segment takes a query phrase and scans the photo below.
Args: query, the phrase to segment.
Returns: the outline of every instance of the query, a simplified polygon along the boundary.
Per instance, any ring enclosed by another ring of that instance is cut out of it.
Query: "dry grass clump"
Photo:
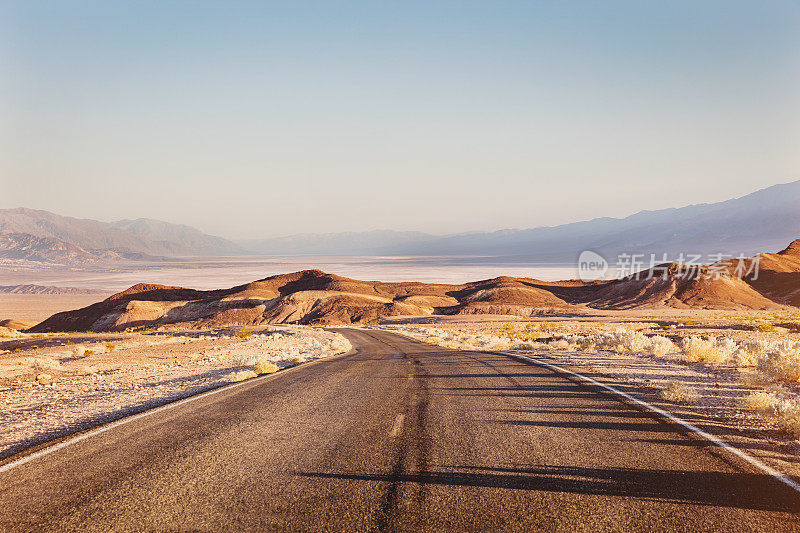
[[[41,373],[36,376],[36,381],[41,385],[48,385],[52,384],[54,378],[50,375],[45,373]]]
[[[81,345],[77,345],[72,351],[73,357],[79,358],[85,356],[87,351],[85,347]]]
[[[230,373],[227,377],[228,382],[240,382],[257,376],[258,374],[253,370],[243,370],[237,371]]]
[[[739,345],[739,347],[735,352],[733,357],[738,368],[756,367],[760,358],[766,353],[767,345],[762,341],[745,341]]]
[[[265,374],[270,374],[278,371],[279,370],[278,366],[271,361],[263,358],[256,361],[254,368],[255,373],[260,375]]]
[[[769,391],[763,391],[753,392],[742,400],[743,407],[759,413],[767,419],[774,423],[782,430],[796,437],[800,437],[800,398],[794,397],[786,390],[777,387]]]
[[[684,338],[680,348],[688,362],[722,363],[731,359],[738,346],[735,342],[730,339],[725,338],[719,339],[713,337],[706,339],[695,336]]]
[[[771,408],[780,401],[775,392],[759,391],[751,393],[742,399],[741,404],[744,408],[752,411],[763,412],[773,409]]]
[[[293,357],[290,360],[291,363],[296,365],[299,364],[306,362],[306,358],[301,355],[297,355]]]
[[[800,343],[790,342],[782,342],[776,344],[767,350],[765,354],[758,358],[757,366],[757,370],[772,381],[795,382],[800,381]]]
[[[0,326],[0,338],[15,338],[22,337],[25,335],[14,329],[8,328],[4,326]]]
[[[40,357],[33,359],[31,364],[32,368],[38,371],[46,371],[61,370],[63,367],[59,361],[51,357]]]
[[[253,333],[246,328],[242,328],[236,333],[236,337],[241,338],[246,338],[253,334]]]
[[[548,344],[555,349],[561,349],[593,351],[610,351],[620,353],[647,353],[659,356],[678,351],[678,347],[668,338],[661,336],[655,336],[649,337],[641,332],[621,329],[614,332],[589,335],[577,335],[563,336]]]
[[[697,399],[698,395],[696,391],[684,383],[673,380],[668,382],[662,389],[660,393],[660,397],[665,400],[675,403],[683,403],[690,402]]]
[[[105,348],[107,352],[110,352],[115,350],[117,345],[111,342],[106,342],[105,344]]]

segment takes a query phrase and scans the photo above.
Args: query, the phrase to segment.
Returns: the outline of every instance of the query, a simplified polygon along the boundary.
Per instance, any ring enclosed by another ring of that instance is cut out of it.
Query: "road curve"
[[[674,427],[594,389],[543,368],[500,355],[445,350],[379,331],[342,330],[359,350],[353,355],[322,362],[218,392],[126,423],[0,473],[0,531],[299,530],[633,530],[798,530],[800,502],[796,493],[772,479],[677,431]]]

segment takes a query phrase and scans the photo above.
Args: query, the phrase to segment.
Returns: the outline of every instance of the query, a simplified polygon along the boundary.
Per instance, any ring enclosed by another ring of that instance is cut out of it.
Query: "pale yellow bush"
[[[243,370],[237,371],[230,373],[227,377],[228,382],[240,382],[257,376],[258,374],[253,370]]]
[[[781,400],[773,393],[762,391],[757,391],[751,393],[742,399],[741,403],[743,407],[749,410],[763,412],[771,409]]]
[[[656,356],[663,356],[677,351],[680,349],[669,339],[662,336],[654,336],[650,337],[644,349],[645,352]]]
[[[714,338],[704,339],[694,336],[683,339],[681,349],[687,361],[692,362],[722,363],[730,359],[737,348],[736,343],[729,339],[718,340]]]
[[[742,403],[745,408],[755,411],[774,423],[782,430],[796,437],[800,437],[800,399],[792,395],[788,391],[778,388],[774,388],[770,391],[761,391],[752,393],[743,399]]]
[[[36,358],[32,361],[31,365],[35,370],[40,371],[46,371],[59,370],[63,368],[59,361],[50,357],[39,357],[41,358]]]
[[[698,396],[696,391],[684,383],[672,380],[668,382],[662,389],[660,393],[661,398],[668,401],[676,403],[684,403],[694,401]]]
[[[759,341],[748,341],[740,344],[739,348],[734,352],[734,359],[738,368],[745,368],[757,366],[759,358],[763,356],[766,352],[766,343]]]
[[[800,381],[800,344],[789,342],[779,343],[758,359],[757,367],[758,371],[773,381],[793,382]]]
[[[271,361],[263,358],[256,361],[254,368],[255,373],[260,375],[263,374],[268,374],[272,373],[277,372],[279,368]]]

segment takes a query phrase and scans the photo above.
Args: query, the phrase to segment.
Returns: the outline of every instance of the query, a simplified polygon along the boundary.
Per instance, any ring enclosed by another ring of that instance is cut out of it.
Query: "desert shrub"
[[[242,328],[236,333],[236,337],[241,338],[246,338],[253,334],[253,333],[246,328]]]
[[[759,358],[765,354],[766,350],[766,343],[759,341],[747,341],[740,344],[738,349],[734,353],[734,359],[738,368],[744,368],[757,366]]]
[[[678,347],[668,338],[661,336],[652,336],[649,340],[645,347],[645,352],[657,356],[663,356],[669,353],[678,351]]]
[[[82,357],[86,356],[86,351],[87,351],[85,347],[81,345],[77,345],[73,350],[72,353],[74,357]]]
[[[41,373],[36,376],[36,381],[41,385],[48,385],[52,383],[54,378],[50,375],[45,373]]]
[[[758,371],[770,379],[774,381],[795,382],[800,380],[800,343],[786,342],[782,342],[768,349],[766,353],[758,359],[757,366]]]
[[[16,330],[11,328],[3,327],[5,326],[0,326],[0,338],[15,338],[24,336],[23,334]]]
[[[35,370],[40,371],[46,371],[59,370],[63,368],[59,361],[51,357],[39,357],[41,358],[36,358],[32,361],[31,365]]]
[[[566,339],[557,339],[546,344],[550,349],[557,350],[571,350],[574,346]]]
[[[240,382],[257,376],[258,374],[253,370],[243,370],[237,371],[230,373],[227,377],[228,382]]]
[[[687,361],[692,362],[721,363],[730,359],[737,348],[736,343],[729,339],[724,339],[718,340],[714,338],[705,339],[695,336],[684,338],[681,345],[681,349]]]
[[[293,364],[300,364],[306,362],[306,358],[304,356],[300,355],[296,355],[289,360]]]
[[[794,398],[780,401],[771,408],[775,421],[782,430],[796,437],[800,437],[800,399]]]
[[[116,345],[114,343],[110,342],[106,342],[105,345],[105,347],[106,351],[110,352],[115,350],[116,349]]]
[[[256,374],[268,374],[272,373],[277,372],[279,368],[271,361],[262,357],[261,359],[257,360],[254,366],[254,370]]]
[[[742,399],[741,404],[745,409],[761,412],[765,412],[772,409],[772,407],[781,400],[774,393],[763,391],[757,391],[751,393]]]
[[[520,341],[522,342],[517,342],[512,345],[511,349],[515,350],[524,351],[531,351],[536,349],[541,348],[542,344],[537,342],[529,341]]]
[[[752,393],[743,399],[742,403],[744,407],[757,412],[774,423],[782,430],[796,437],[800,437],[800,399],[791,396],[787,391],[778,388],[771,391],[761,391]]]
[[[662,389],[660,393],[660,397],[665,400],[675,403],[685,403],[695,400],[698,396],[695,390],[684,383],[672,380],[668,382]]]
[[[770,324],[762,324],[756,327],[757,332],[768,333],[776,332],[778,330],[777,329],[774,325]]]

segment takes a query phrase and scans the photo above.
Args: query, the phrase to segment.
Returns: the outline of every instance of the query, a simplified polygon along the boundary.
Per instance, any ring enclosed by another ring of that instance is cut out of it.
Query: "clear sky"
[[[212,2],[4,1],[0,5],[0,208],[23,206],[101,220],[147,217],[194,225],[208,232],[238,239],[295,233],[392,229],[442,233],[544,225],[736,197],[772,184],[800,179],[800,1],[585,1]]]

